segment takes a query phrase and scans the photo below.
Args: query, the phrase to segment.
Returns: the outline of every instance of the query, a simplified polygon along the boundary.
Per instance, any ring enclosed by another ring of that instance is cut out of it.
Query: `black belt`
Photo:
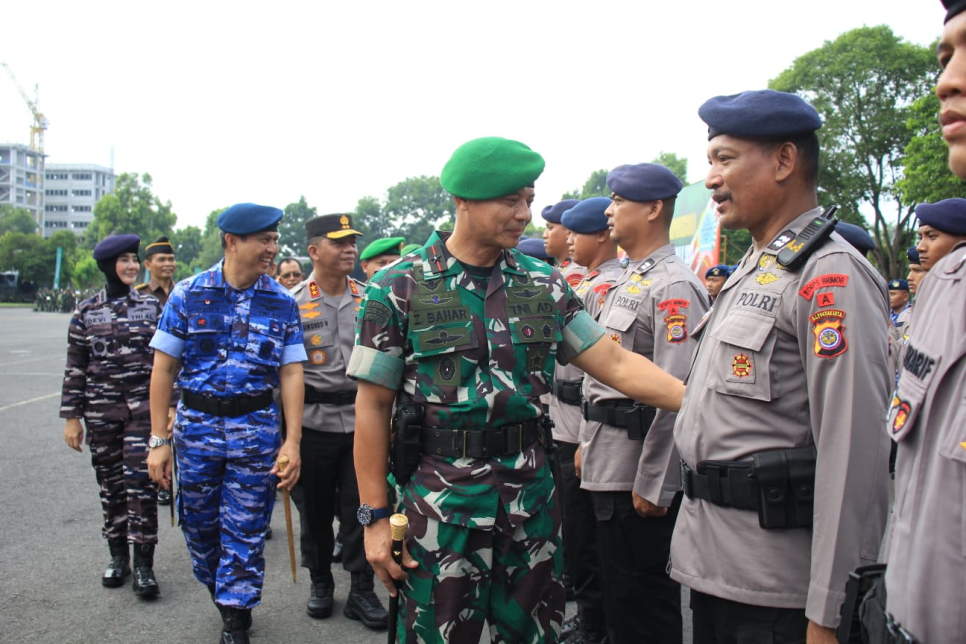
[[[582,398],[581,392],[583,379],[575,380],[555,380],[553,386],[553,394],[563,403],[574,406],[581,406]]]
[[[637,440],[645,437],[654,419],[656,412],[655,408],[635,402],[629,399],[623,399],[615,401],[607,401],[597,404],[592,404],[587,401],[582,402],[582,410],[584,419],[626,429],[629,438]]]
[[[431,428],[421,428],[421,439],[423,453],[451,457],[488,458],[508,454],[517,453],[540,439],[540,420],[531,420],[521,424],[509,425],[493,428],[462,430]]]
[[[758,484],[752,476],[754,469],[754,462],[726,462],[704,461],[698,463],[697,472],[693,471],[682,459],[681,464],[681,482],[685,495],[689,497],[709,501],[716,505],[746,510],[757,510],[759,506],[758,501]]]
[[[216,416],[229,417],[237,417],[269,407],[273,401],[273,393],[271,389],[251,396],[239,396],[228,398],[217,397],[210,395],[197,394],[186,390],[181,391],[181,400],[186,406],[194,410]]]
[[[304,404],[325,404],[343,406],[354,405],[357,391],[353,390],[349,391],[324,392],[305,384]]]

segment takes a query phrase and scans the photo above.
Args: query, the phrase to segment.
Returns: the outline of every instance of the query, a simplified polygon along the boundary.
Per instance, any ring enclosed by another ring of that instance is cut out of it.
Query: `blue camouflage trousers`
[[[276,476],[268,474],[274,464],[281,441],[278,420],[274,406],[236,418],[217,417],[188,409],[181,404],[175,429],[179,492],[178,508],[182,529],[192,561],[194,575],[202,583],[215,589],[215,600],[219,605],[245,609],[259,605],[265,572],[264,545],[275,497]]]
[[[156,544],[158,540],[157,487],[150,479],[146,463],[150,430],[150,416],[146,413],[132,417],[125,421],[86,419],[86,442],[90,449],[91,459],[100,488],[100,497],[104,516],[103,535],[106,540],[126,539],[130,542],[141,544]]]

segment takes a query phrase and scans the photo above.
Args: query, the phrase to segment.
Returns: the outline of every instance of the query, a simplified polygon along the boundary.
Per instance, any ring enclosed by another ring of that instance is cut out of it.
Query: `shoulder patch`
[[[812,279],[799,290],[799,294],[807,300],[811,300],[818,289],[829,287],[846,287],[850,276],[843,274],[825,274]]]
[[[813,324],[813,332],[815,336],[814,351],[816,356],[824,358],[833,358],[845,353],[848,347],[844,332],[845,327],[842,322],[845,316],[844,311],[833,309],[823,309],[811,315],[810,320]]]
[[[794,232],[791,230],[784,230],[767,248],[767,250],[776,251],[780,250],[794,238]]]
[[[366,303],[362,318],[363,322],[372,322],[380,326],[385,327],[391,318],[392,312],[388,306],[379,301],[370,299]]]

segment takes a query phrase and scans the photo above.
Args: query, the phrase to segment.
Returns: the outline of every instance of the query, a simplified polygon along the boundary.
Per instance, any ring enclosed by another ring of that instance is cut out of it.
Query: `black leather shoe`
[[[368,628],[375,630],[385,630],[388,626],[388,613],[374,592],[373,574],[370,570],[363,573],[351,572],[352,579],[350,591],[344,610],[344,615],[351,619],[360,621]]]
[[[163,488],[159,488],[157,495],[157,501],[158,505],[165,506],[170,505],[172,501],[172,497],[170,491]]]
[[[223,631],[221,635],[220,644],[249,644],[248,629],[251,623],[251,610],[231,607],[223,607],[224,621]]]
[[[563,623],[562,626],[560,636],[558,641],[563,642],[578,632],[582,621],[580,615],[578,614]]]
[[[332,616],[334,601],[333,597],[334,591],[334,583],[331,581],[323,581],[317,582],[313,581],[310,585],[310,597],[307,604],[307,614],[314,619],[323,619]]]
[[[131,574],[130,563],[130,557],[126,538],[112,540],[108,543],[111,555],[111,560],[104,572],[102,576],[102,585],[106,587],[119,587],[123,585],[126,577]]]
[[[155,598],[159,593],[159,586],[153,571],[153,562],[155,546],[151,544],[134,544],[134,551],[133,581],[132,590],[138,596],[145,599]]]
[[[334,545],[332,556],[332,561],[336,563],[341,563],[343,559],[343,545],[340,539],[336,538]]]
[[[272,526],[269,526],[266,531],[265,536],[265,540],[271,540],[273,537],[273,531],[271,527]]]

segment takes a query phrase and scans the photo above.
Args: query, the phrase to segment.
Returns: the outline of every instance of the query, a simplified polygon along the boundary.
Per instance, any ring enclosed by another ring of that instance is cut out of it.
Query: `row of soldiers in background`
[[[78,303],[94,294],[95,290],[91,289],[81,292],[65,288],[59,289],[52,289],[47,288],[38,290],[33,308],[34,311],[43,312],[71,313],[76,307]]]

